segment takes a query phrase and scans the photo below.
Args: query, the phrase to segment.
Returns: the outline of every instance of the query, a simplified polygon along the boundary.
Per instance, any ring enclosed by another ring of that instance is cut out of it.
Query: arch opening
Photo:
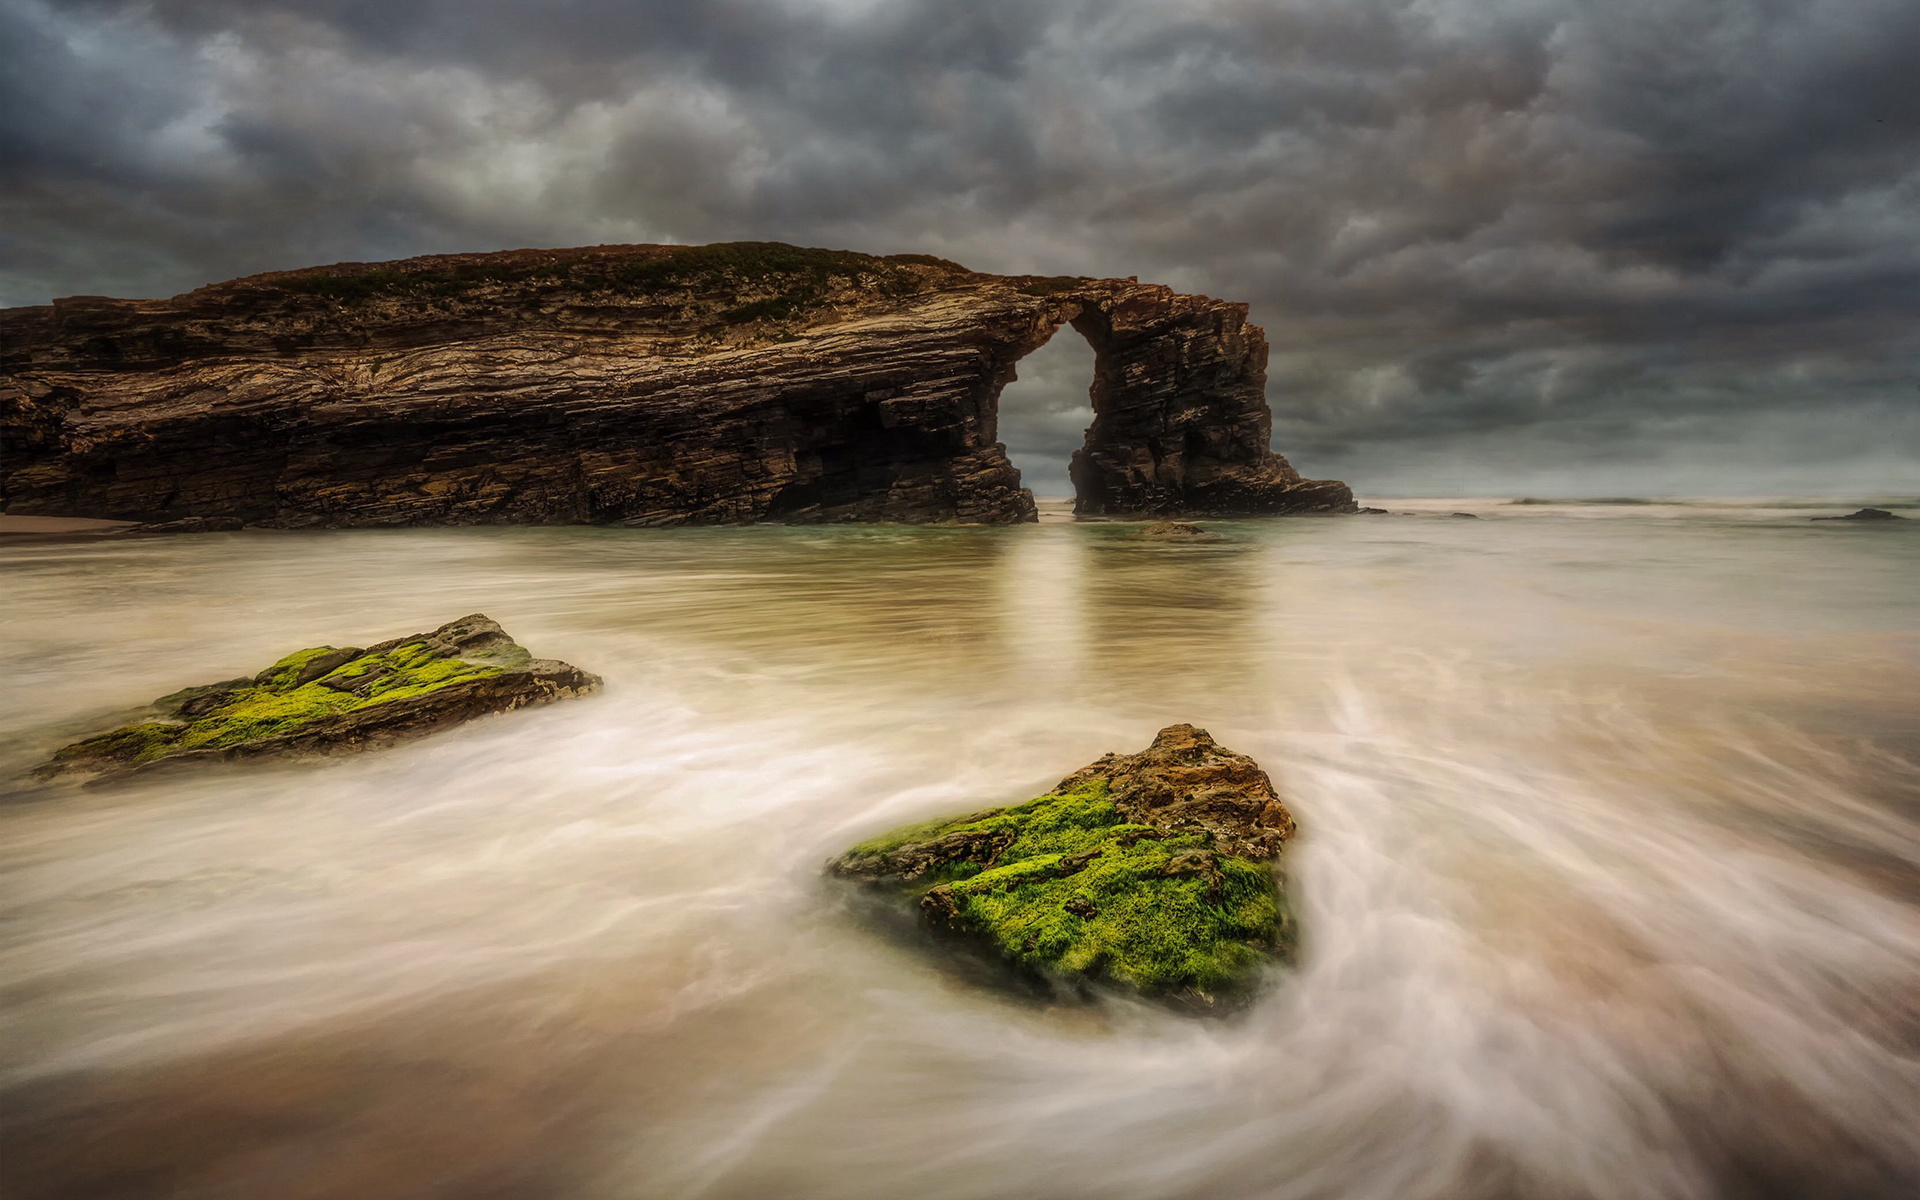
[[[1094,347],[1083,335],[1063,324],[1047,341],[1018,360],[1010,380],[1001,388],[997,401],[997,434],[1024,485],[1038,502],[1073,500],[1077,495],[1069,471],[1073,455],[1083,448],[1095,416],[1091,396],[1096,367]]]

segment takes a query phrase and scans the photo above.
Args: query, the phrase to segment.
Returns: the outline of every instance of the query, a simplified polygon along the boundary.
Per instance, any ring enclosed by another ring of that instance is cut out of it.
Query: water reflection
[[[1137,680],[1150,676],[1159,702],[1215,707],[1220,698],[1247,696],[1249,679],[1263,672],[1267,656],[1253,620],[1260,594],[1259,569],[1263,546],[1245,535],[1218,543],[1160,543],[1140,539],[1136,527],[1116,525],[1093,528],[1086,533],[1088,569],[1079,599],[1093,633],[1092,673],[1096,679]],[[1152,655],[1151,665],[1139,660]]]

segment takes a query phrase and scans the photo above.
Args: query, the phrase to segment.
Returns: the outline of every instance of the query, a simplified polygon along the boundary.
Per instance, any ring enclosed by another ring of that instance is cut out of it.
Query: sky
[[[1268,335],[1276,447],[1308,475],[1348,479],[1362,494],[1920,494],[1920,3],[1904,0],[556,0],[0,0],[0,305],[69,295],[163,296],[241,274],[329,262],[530,246],[769,239],[879,253],[927,252],[997,272],[1125,276],[1246,302]],[[1055,339],[1009,391],[1001,431],[1019,460],[1064,463],[1084,426],[1089,357]]]

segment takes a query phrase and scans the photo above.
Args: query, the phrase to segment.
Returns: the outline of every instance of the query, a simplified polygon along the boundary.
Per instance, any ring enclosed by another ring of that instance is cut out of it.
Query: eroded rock
[[[434,630],[362,648],[315,647],[292,653],[254,676],[184,689],[155,700],[149,718],[61,748],[37,773],[44,778],[59,776],[110,777],[157,765],[270,754],[323,753],[362,748],[426,734],[484,715],[591,693],[602,685],[599,677],[562,662],[534,658],[491,619],[475,613]]]
[[[1265,965],[1291,955],[1295,926],[1272,867],[1296,826],[1265,774],[1250,758],[1222,748],[1203,729],[1178,724],[1162,730],[1148,749],[1133,755],[1109,754],[1063,779],[1050,793],[1024,804],[903,828],[855,846],[827,865],[832,875],[870,885],[890,901],[917,910],[924,927],[937,934],[962,938],[1024,971],[1061,983],[1106,985],[1206,1010],[1232,1004],[1250,995]]]
[[[1069,324],[1094,347],[1093,424],[1071,465],[1079,512],[1117,514],[1347,512],[1354,504],[1344,484],[1304,479],[1271,449],[1264,335],[1243,305],[1131,280],[984,275],[927,255],[879,257],[762,242],[708,246],[615,246],[443,256],[262,274],[151,302],[79,296],[0,314],[0,512],[122,518],[162,531],[257,527],[614,523],[641,525],[838,521],[1011,523],[1036,519],[1035,505],[997,439],[997,403],[1019,360]]]

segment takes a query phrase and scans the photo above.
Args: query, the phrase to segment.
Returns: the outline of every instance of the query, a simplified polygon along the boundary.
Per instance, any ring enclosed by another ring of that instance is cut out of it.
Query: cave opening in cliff
[[[1073,499],[1076,492],[1069,476],[1070,459],[1083,445],[1094,415],[1090,400],[1090,385],[1095,373],[1095,352],[1085,337],[1065,325],[1050,340],[1018,361],[1016,378],[1005,385],[998,402],[998,435],[1026,487],[1039,500]]]

